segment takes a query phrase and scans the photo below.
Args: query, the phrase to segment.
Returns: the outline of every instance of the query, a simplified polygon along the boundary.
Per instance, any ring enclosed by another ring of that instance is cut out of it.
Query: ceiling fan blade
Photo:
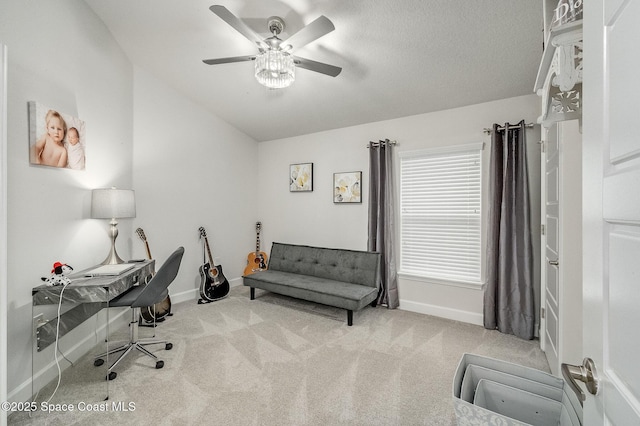
[[[307,59],[294,56],[294,64],[298,67],[335,77],[341,73],[342,68],[327,64]]]
[[[230,63],[238,62],[255,60],[257,56],[253,55],[249,55],[245,56],[229,57],[225,58],[211,59],[203,60],[204,63],[210,65]]]
[[[323,15],[301,29],[286,40],[282,45],[288,45],[296,49],[301,47],[329,33],[335,29],[335,27],[331,21]]]
[[[259,47],[264,47],[264,43],[262,38],[250,28],[242,21],[234,15],[225,7],[221,5],[212,5],[210,8],[211,11],[240,33],[246,38],[257,45]]]

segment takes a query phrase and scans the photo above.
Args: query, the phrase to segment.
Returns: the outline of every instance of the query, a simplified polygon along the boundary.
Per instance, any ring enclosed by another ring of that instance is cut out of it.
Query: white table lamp
[[[115,242],[118,235],[117,223],[116,219],[123,218],[133,218],[136,216],[135,197],[135,192],[132,190],[124,190],[113,187],[111,188],[96,189],[92,190],[91,213],[91,218],[102,219],[111,219],[110,235],[112,242],[110,253],[102,264],[117,264],[125,262],[116,253]]]

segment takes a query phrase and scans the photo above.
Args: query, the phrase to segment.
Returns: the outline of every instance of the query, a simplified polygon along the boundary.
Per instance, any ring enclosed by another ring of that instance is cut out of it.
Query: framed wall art
[[[291,164],[289,174],[289,184],[290,192],[306,192],[313,191],[313,163],[301,163],[297,164]]]
[[[362,171],[356,171],[354,172],[346,172],[334,173],[333,177],[334,199],[334,203],[361,203],[362,201],[361,191],[362,185],[361,181],[362,179]]]
[[[28,105],[29,117],[29,156],[31,164],[45,166],[81,170],[85,170],[85,151],[86,145],[85,122],[76,117],[60,112],[36,102],[30,101]]]

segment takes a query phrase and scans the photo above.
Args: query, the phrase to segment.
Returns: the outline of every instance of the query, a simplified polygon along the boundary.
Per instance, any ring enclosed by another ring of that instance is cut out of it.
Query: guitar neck
[[[149,260],[153,259],[152,258],[152,257],[149,246],[148,242],[145,239],[145,246],[147,255]]]
[[[147,239],[145,234],[142,228],[138,228],[137,227],[136,232],[141,240],[144,242],[147,255],[148,259],[151,261],[152,257]]]
[[[256,222],[256,250],[255,254],[257,258],[258,257],[260,252],[260,234],[262,226],[261,222],[257,221],[259,222]]]
[[[206,236],[204,237],[205,245],[206,249],[210,265],[213,266],[215,266],[213,259],[207,237]]]

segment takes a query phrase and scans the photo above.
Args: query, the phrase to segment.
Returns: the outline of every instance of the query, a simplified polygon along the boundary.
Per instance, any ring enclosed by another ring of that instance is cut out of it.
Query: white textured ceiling
[[[107,25],[132,62],[258,141],[270,140],[468,105],[532,93],[542,49],[542,1],[535,0],[218,0],[84,0]],[[253,62],[244,62],[220,65],[204,65],[202,59],[256,54],[257,50],[250,42],[208,9],[213,4],[222,4],[255,31],[267,38],[267,18],[274,15],[282,17],[287,27],[280,37],[284,39],[321,15],[328,17],[336,27],[335,31],[295,51],[295,55],[342,67],[342,73],[335,78],[298,68],[295,83],[287,89],[267,90],[253,78]]]

